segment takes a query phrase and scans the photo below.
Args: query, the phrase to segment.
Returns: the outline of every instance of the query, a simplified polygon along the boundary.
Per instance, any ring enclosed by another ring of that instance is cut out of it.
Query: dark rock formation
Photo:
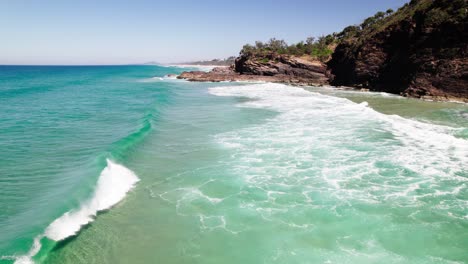
[[[284,75],[299,76],[304,78],[308,78],[312,80],[325,78],[326,65],[317,61],[310,61],[308,60],[286,55],[280,55],[273,53],[272,53],[261,56],[252,56],[242,55],[235,60],[235,71],[241,74],[248,74],[266,76],[273,76],[282,74]]]
[[[177,78],[185,79],[192,81],[212,81],[216,82],[223,81],[261,81],[287,83],[302,85],[323,85],[328,83],[328,79],[326,76],[326,66],[322,63],[303,59],[291,56],[271,53],[266,55],[258,56],[250,55],[252,56],[242,55],[235,60],[235,64],[231,67],[218,67],[209,72],[196,71],[183,73]]]
[[[346,40],[338,45],[328,66],[331,71],[331,84],[366,88],[376,91],[382,91],[420,98],[449,99],[460,99],[468,102],[468,61],[467,0],[414,0],[391,16],[381,25],[357,38]]]
[[[326,64],[313,59],[312,54],[301,57],[286,54],[291,47],[284,47],[274,52],[271,46],[260,48],[246,45],[230,68],[216,68],[210,72],[186,72],[177,77],[194,81],[263,81],[289,83],[303,85],[321,85],[329,83],[336,86],[347,86],[374,91],[382,91],[412,97],[442,100],[455,100],[468,102],[468,29],[468,0],[413,0],[395,12],[379,13],[367,19],[359,26],[349,26],[340,33],[329,36],[333,47],[337,44],[330,61]]]

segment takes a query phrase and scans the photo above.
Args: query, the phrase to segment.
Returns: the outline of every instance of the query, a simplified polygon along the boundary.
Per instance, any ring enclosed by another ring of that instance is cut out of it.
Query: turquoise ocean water
[[[300,88],[268,83],[191,83],[164,76],[183,72],[184,68],[151,66],[0,66],[0,263],[464,263],[468,262],[468,108],[464,104],[426,102],[387,94],[343,91],[325,87]]]

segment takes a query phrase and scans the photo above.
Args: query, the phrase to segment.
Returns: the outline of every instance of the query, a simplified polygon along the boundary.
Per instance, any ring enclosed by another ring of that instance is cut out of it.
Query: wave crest
[[[32,258],[40,251],[41,245],[40,240],[45,237],[54,241],[60,241],[77,234],[82,227],[92,222],[99,211],[110,209],[124,198],[128,192],[132,189],[140,179],[129,169],[108,159],[107,160],[107,165],[100,174],[94,193],[91,199],[83,203],[78,209],[67,212],[55,220],[48,226],[43,234],[35,238],[33,245],[29,252],[23,256],[16,257],[15,264],[33,263]]]
[[[101,173],[92,199],[85,203],[76,211],[69,211],[51,223],[47,228],[45,232],[45,236],[53,240],[58,241],[62,240],[70,236],[74,235],[80,230],[82,226],[92,222],[97,212],[111,208],[113,206],[123,199],[128,191],[132,189],[135,183],[139,181],[138,177],[130,170],[123,166],[115,163],[108,159],[107,160],[107,165]]]

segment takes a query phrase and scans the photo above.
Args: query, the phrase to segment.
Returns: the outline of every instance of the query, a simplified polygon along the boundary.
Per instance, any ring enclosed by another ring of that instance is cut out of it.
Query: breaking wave
[[[97,182],[92,198],[82,204],[78,209],[69,211],[64,214],[55,220],[48,226],[43,234],[35,238],[33,245],[27,255],[17,257],[15,263],[22,264],[34,263],[32,259],[41,249],[41,239],[46,238],[58,242],[75,235],[79,232],[82,227],[92,222],[95,218],[98,212],[109,209],[122,200],[126,195],[135,185],[140,179],[129,169],[108,159],[107,160],[107,165],[101,173]]]

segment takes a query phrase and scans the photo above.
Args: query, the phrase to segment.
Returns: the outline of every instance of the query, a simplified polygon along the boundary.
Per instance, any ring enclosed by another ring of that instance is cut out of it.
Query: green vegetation
[[[340,42],[344,40],[351,40],[359,38],[381,26],[386,20],[394,14],[394,10],[389,8],[386,12],[378,11],[374,16],[366,18],[360,25],[354,25],[346,27],[343,31],[337,34],[337,36]]]
[[[308,56],[314,59],[324,62],[328,61],[330,59],[335,47],[344,40],[346,40],[360,37],[365,31],[373,28],[380,24],[382,20],[394,14],[393,9],[389,9],[385,12],[378,12],[372,17],[365,19],[361,25],[355,25],[346,27],[341,33],[333,33],[325,36],[321,36],[317,38],[313,37],[309,37],[304,41],[302,41],[288,45],[284,40],[273,38],[271,38],[268,42],[256,41],[254,45],[245,44],[239,54],[242,55],[264,57],[271,53],[299,56]],[[261,59],[258,61],[265,63],[269,61],[268,59]]]
[[[416,13],[424,14],[425,19],[423,23],[427,26],[432,26],[436,27],[442,23],[449,22],[466,21],[467,17],[467,0],[413,0],[404,5],[395,12],[393,9],[389,9],[384,12],[380,11],[373,16],[365,19],[361,24],[348,26],[338,33],[334,33],[316,38],[310,37],[303,41],[289,45],[283,40],[273,38],[266,42],[256,41],[254,45],[247,44],[243,46],[240,55],[252,55],[260,57],[265,57],[272,53],[299,56],[308,56],[312,59],[319,60],[325,62],[329,60],[336,46],[341,43],[346,42],[355,42],[362,43],[389,27],[414,16]]]
[[[468,7],[468,2],[465,0],[440,0],[433,3],[431,7],[432,7],[427,13],[425,18],[424,23],[427,26],[435,27],[443,23],[458,24],[462,23],[466,23],[467,19]]]
[[[461,23],[467,19],[467,0],[413,0],[401,7],[395,12],[389,8],[383,16],[381,12],[376,13],[374,16],[367,19],[359,26],[353,26],[359,29],[352,37],[359,37],[359,41],[365,41],[392,25],[396,25],[404,20],[409,19],[417,15],[421,17],[425,17],[424,26],[431,27],[437,27],[443,23],[450,23],[454,24]],[[350,39],[348,34],[344,39]]]
[[[260,41],[256,41],[255,45],[245,44],[240,53],[242,55],[254,55],[262,57],[272,53],[293,55],[298,56],[302,56],[307,55],[319,60],[324,61],[328,60],[333,52],[333,45],[335,44],[337,39],[335,34],[331,34],[333,35],[321,36],[316,41],[314,37],[310,37],[305,41],[289,45],[283,40],[279,40],[274,38],[265,43]],[[268,59],[264,59],[260,62],[268,63]]]

